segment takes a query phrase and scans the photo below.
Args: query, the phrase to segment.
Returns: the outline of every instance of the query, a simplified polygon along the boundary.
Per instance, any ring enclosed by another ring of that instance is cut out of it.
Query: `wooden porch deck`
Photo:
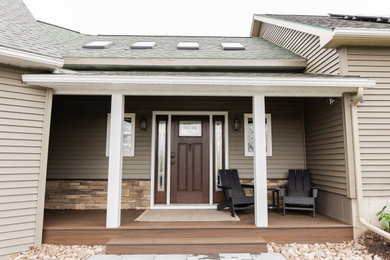
[[[107,251],[111,253],[186,253],[175,246],[187,243],[184,248],[195,253],[212,253],[217,247],[212,244],[218,241],[224,241],[222,246],[218,250],[232,251],[236,252],[237,248],[245,248],[246,251],[255,253],[265,251],[267,242],[287,243],[291,242],[306,243],[339,242],[353,239],[352,226],[324,215],[318,214],[314,220],[308,212],[289,212],[285,217],[280,213],[269,211],[269,228],[257,228],[254,224],[253,211],[243,211],[238,213],[241,221],[209,222],[138,222],[134,221],[144,210],[122,210],[122,225],[117,229],[106,229],[105,224],[106,211],[102,210],[88,210],[84,211],[68,210],[45,210],[45,216],[43,234],[43,242],[57,244],[85,244],[89,245],[100,244],[107,244]],[[196,244],[202,242],[212,245],[208,250],[204,245]],[[129,244],[134,246],[129,252]],[[166,251],[169,246],[170,250]]]

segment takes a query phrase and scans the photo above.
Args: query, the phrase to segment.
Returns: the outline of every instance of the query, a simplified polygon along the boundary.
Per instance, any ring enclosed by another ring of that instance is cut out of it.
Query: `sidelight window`
[[[158,155],[157,162],[157,191],[165,191],[165,177],[166,171],[165,173],[166,166],[165,168],[166,160],[166,133],[167,125],[165,120],[160,120],[162,121],[158,121],[158,138],[157,157]]]
[[[254,129],[253,118],[252,114],[245,114],[244,117],[244,130],[245,134],[244,138],[245,146],[245,156],[253,156],[254,154]],[[265,123],[266,145],[266,152],[267,156],[272,156],[272,129],[271,118],[271,114],[265,114]]]
[[[215,165],[215,174],[216,186],[216,190],[222,190],[217,185],[221,185],[220,180],[218,177],[218,171],[223,168],[223,122],[218,120],[219,121],[214,121],[214,149],[215,157],[214,155],[215,161],[214,159]]]

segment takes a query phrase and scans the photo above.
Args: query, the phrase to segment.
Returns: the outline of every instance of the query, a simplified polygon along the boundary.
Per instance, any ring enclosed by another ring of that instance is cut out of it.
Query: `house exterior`
[[[112,231],[121,227],[121,209],[214,209],[223,196],[217,186],[217,170],[225,168],[237,168],[243,182],[253,183],[255,187],[254,226],[268,228],[267,187],[285,184],[289,169],[310,168],[313,182],[321,190],[316,205],[321,213],[359,228],[364,227],[358,217],[360,208],[366,220],[375,224],[375,212],[388,202],[388,127],[387,90],[389,82],[389,24],[347,20],[334,17],[254,15],[252,34],[249,38],[88,35],[35,20],[22,1],[2,0],[0,4],[0,163],[0,257],[41,245],[44,209],[81,210],[106,209],[106,227]],[[359,183],[363,183],[363,204],[358,206]]]
[[[333,75],[350,75],[364,77],[376,81],[376,87],[364,90],[363,101],[359,105],[357,111],[357,122],[359,137],[359,152],[363,194],[362,208],[362,215],[366,220],[375,225],[379,224],[375,215],[382,207],[389,204],[389,189],[387,169],[388,161],[388,151],[387,140],[389,132],[387,126],[388,114],[387,110],[389,81],[389,24],[377,22],[378,17],[330,16],[270,15],[255,15],[253,25],[252,36],[259,36],[302,56],[307,59],[308,65],[305,71],[311,73]],[[350,200],[354,206],[356,195],[355,183],[356,175],[351,173],[356,171],[353,161],[353,155],[349,152],[351,144],[347,137],[345,144],[347,146],[345,171],[347,178],[343,191],[329,191],[339,198],[332,202]],[[308,163],[308,167],[314,169],[313,163]],[[284,37],[275,37],[282,32]],[[345,131],[344,135],[351,135]],[[322,185],[320,180],[317,185]]]

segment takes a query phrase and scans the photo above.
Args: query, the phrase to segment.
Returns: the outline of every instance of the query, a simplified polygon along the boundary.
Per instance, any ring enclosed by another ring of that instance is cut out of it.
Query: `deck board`
[[[255,228],[254,221],[253,210],[243,211],[237,213],[241,221],[231,221],[209,222],[205,221],[199,222],[142,222],[134,221],[144,210],[122,210],[121,223],[120,229],[132,228],[130,229],[144,228],[175,227],[180,228],[184,227],[189,228],[211,227],[216,228]],[[92,228],[96,229],[101,228],[105,229],[106,212],[103,210],[45,210],[44,229],[80,228]],[[269,211],[268,216],[269,228],[289,228],[293,227],[298,228],[327,227],[350,227],[350,225],[322,214],[317,214],[316,218],[312,218],[311,213],[303,212],[290,212],[284,216],[281,214],[273,211]]]
[[[310,212],[290,212],[285,216],[273,211],[268,212],[269,226],[266,228],[257,228],[254,224],[253,210],[239,212],[240,221],[203,222],[142,222],[134,221],[144,210],[122,210],[122,225],[117,229],[106,229],[105,224],[106,211],[102,210],[46,210],[45,215],[43,237],[43,242],[58,244],[104,244],[111,239],[127,237],[137,237],[141,238],[156,237],[166,238],[181,237],[186,238],[209,237],[234,237],[259,236],[270,242],[286,243],[291,242],[311,243],[328,242],[341,242],[347,240],[351,240],[353,236],[352,226],[327,216],[319,214],[313,219]]]

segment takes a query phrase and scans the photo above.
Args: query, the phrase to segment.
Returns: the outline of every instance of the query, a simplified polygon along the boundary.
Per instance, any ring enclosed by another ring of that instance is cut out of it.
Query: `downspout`
[[[356,182],[357,207],[358,215],[359,222],[365,227],[374,232],[390,240],[390,233],[387,232],[371,224],[364,218],[362,213],[363,211],[363,194],[362,181],[361,166],[360,149],[358,127],[358,120],[357,109],[358,103],[362,100],[363,94],[363,88],[359,86],[357,95],[353,98],[352,103],[351,109],[352,119],[353,139],[354,149],[354,158]]]

